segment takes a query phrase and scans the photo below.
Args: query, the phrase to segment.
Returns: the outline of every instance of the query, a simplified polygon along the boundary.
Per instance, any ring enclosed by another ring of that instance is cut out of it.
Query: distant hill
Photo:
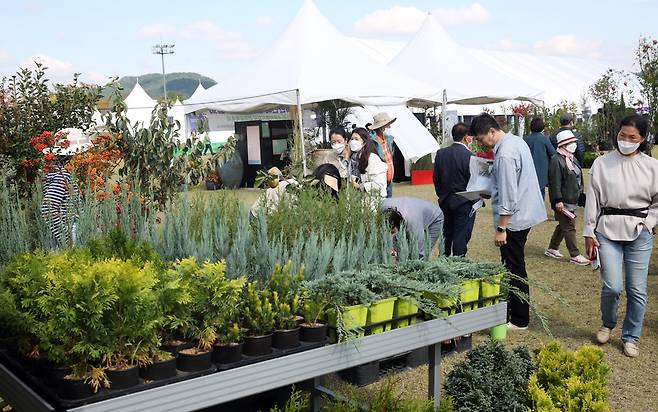
[[[177,73],[166,73],[167,85],[167,92],[170,98],[177,96],[184,100],[190,97],[194,92],[200,82],[206,89],[216,84],[216,81],[208,77],[192,72],[181,72]],[[162,98],[164,94],[163,87],[163,79],[161,73],[151,73],[138,76],[140,84],[149,95],[156,100]],[[133,88],[137,80],[137,76],[124,76],[119,79],[119,83],[123,86],[123,97],[127,96]]]

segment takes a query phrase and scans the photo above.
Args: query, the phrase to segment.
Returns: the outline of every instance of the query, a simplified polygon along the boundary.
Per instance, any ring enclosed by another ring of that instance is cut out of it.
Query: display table
[[[429,350],[429,380],[428,395],[438,406],[440,399],[440,382],[441,342],[464,335],[487,329],[506,322],[507,303],[503,303],[453,315],[445,318],[426,321],[348,342],[330,345],[253,364],[223,371],[74,408],[68,411],[114,411],[118,412],[143,411],[191,411],[247,397],[273,389],[308,380],[314,380],[313,409],[319,411],[321,394],[328,391],[320,386],[320,377],[338,371],[425,347]],[[6,400],[18,411],[38,412],[55,410],[52,406],[24,383],[7,368],[0,364],[0,396]]]

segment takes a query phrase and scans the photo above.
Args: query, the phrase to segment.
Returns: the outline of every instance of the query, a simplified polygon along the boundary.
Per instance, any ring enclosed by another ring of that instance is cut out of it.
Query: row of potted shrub
[[[52,378],[62,398],[84,397],[101,388],[123,389],[139,383],[139,374],[146,380],[169,378],[177,374],[176,369],[186,372],[210,369],[212,357],[219,364],[239,362],[242,357],[268,355],[273,349],[288,349],[298,346],[301,326],[302,339],[320,341],[326,340],[326,329],[318,321],[324,306],[308,303],[305,308],[302,284],[303,272],[291,273],[289,265],[277,266],[268,280],[248,282],[245,277],[225,278],[225,264],[221,262],[199,264],[193,257],[165,265],[146,244],[137,244],[126,239],[111,237],[100,243],[92,243],[89,247],[45,254],[40,252],[15,256],[0,272],[0,321],[3,344],[17,354],[23,364],[40,365],[31,370]],[[309,321],[303,322],[304,308]]]

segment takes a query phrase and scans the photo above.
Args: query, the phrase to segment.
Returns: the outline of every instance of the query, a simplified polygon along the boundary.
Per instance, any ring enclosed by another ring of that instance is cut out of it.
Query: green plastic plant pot
[[[397,297],[393,297],[391,298],[383,299],[373,303],[368,309],[367,324],[383,322],[387,320],[391,320],[393,316],[394,308]],[[391,323],[384,324],[386,325],[374,327],[368,332],[368,335],[376,334],[391,330]]]
[[[451,297],[440,295],[434,293],[428,292],[424,292],[424,297],[434,302],[437,307],[443,309],[448,315],[452,315],[456,313],[456,309],[457,299],[456,297]]]
[[[417,314],[419,310],[417,304],[413,300],[405,298],[398,298],[395,303],[394,311],[393,313],[395,317],[408,316]],[[394,327],[397,328],[408,326],[411,324],[415,324],[417,320],[415,316],[413,318],[397,321],[396,320]]]
[[[494,340],[501,341],[506,339],[507,335],[507,324],[501,324],[503,325],[498,325],[494,327],[490,328],[490,336],[492,340]]]
[[[361,328],[366,325],[368,312],[368,307],[362,304],[344,307],[343,306],[341,313],[343,321],[344,327],[346,330]],[[334,314],[329,317],[329,325],[335,328],[337,325],[336,315]],[[335,330],[330,330],[330,339],[333,343],[337,341],[337,335]],[[364,336],[364,332],[359,332],[358,336],[360,337]]]
[[[498,299],[493,299],[494,296],[498,296],[500,293],[501,285],[503,274],[493,275],[489,280],[482,279],[481,284],[481,296],[484,301],[483,306],[490,306],[496,303],[498,303]]]
[[[472,302],[478,300],[479,296],[480,286],[480,280],[467,280],[462,282],[460,288],[460,296],[459,298],[460,302]],[[478,308],[478,304],[476,303],[474,304],[470,304],[462,305],[462,311],[468,311]]]

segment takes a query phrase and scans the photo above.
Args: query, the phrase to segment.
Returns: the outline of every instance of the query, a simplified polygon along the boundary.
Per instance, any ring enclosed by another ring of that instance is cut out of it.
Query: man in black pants
[[[512,279],[509,285],[514,288],[509,295],[508,308],[508,330],[526,330],[529,322],[529,291],[525,261],[525,244],[531,227],[546,220],[547,216],[540,190],[532,156],[528,146],[522,139],[509,133],[504,133],[496,121],[491,115],[484,113],[471,120],[470,132],[478,142],[488,147],[492,147],[494,152],[494,163],[492,169],[493,180],[491,193],[493,217],[496,228],[494,239],[495,246],[500,247],[501,259],[506,268],[520,279]]]
[[[451,146],[441,149],[436,154],[434,167],[433,180],[438,201],[444,216],[443,232],[444,242],[444,255],[465,256],[467,252],[467,246],[472,233],[475,217],[475,213],[472,208],[473,202],[455,193],[465,191],[470,177],[470,157],[473,155],[468,146],[473,138],[469,135],[467,126],[463,123],[457,123],[452,129],[452,135],[454,142]]]

